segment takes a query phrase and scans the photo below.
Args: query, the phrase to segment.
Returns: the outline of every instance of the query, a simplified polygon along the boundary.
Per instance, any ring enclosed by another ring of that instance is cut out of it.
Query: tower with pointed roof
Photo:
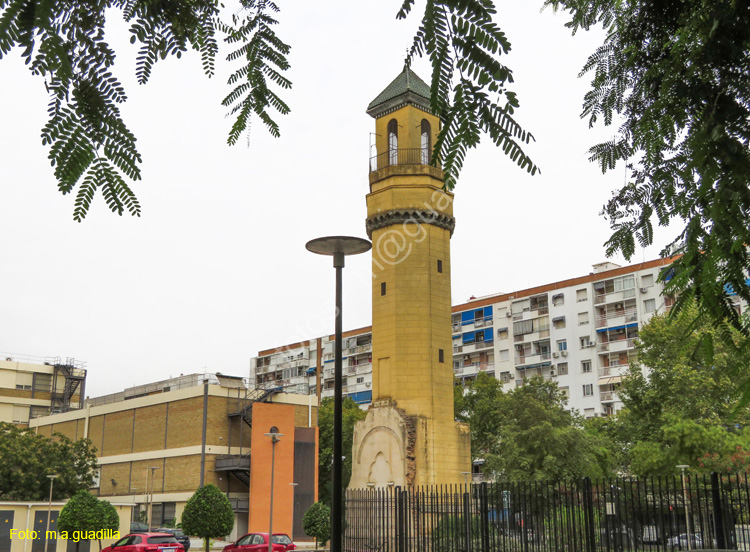
[[[430,109],[430,88],[406,65],[403,70],[368,106],[367,113],[375,119],[377,151],[370,164],[370,192],[367,196],[367,232],[372,240],[373,285],[373,402],[366,419],[355,428],[351,487],[458,483],[471,468],[468,426],[454,421],[451,319],[450,240],[455,224],[453,216],[453,194],[443,190],[443,172],[431,159],[433,145],[439,131],[440,122]]]

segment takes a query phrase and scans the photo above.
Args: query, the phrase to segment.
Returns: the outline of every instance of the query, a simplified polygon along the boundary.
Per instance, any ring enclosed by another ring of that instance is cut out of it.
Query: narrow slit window
[[[386,294],[386,282],[381,282],[381,296],[385,296]]]
[[[437,271],[438,273],[442,273],[443,271],[443,265],[442,260],[437,260]]]
[[[398,124],[395,118],[389,121],[387,129],[388,139],[388,156],[390,165],[398,165]]]
[[[431,156],[431,127],[429,122],[425,118],[421,122],[421,164],[429,164]]]
[[[440,363],[444,363],[444,351],[443,349],[439,349],[439,361]]]

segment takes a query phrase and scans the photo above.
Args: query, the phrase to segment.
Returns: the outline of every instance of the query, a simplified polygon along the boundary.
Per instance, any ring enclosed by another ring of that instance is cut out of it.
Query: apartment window
[[[505,327],[504,328],[500,328],[497,330],[498,338],[499,339],[507,339],[508,337],[508,329],[509,328]]]
[[[437,271],[438,273],[442,273],[443,271],[443,265],[442,260],[437,260]]]
[[[558,364],[557,365],[557,371],[558,375],[567,375],[568,373],[568,363],[560,363]]]
[[[381,282],[381,296],[385,296],[386,294],[386,282]]]
[[[648,287],[652,287],[654,284],[654,278],[653,274],[646,274],[648,275],[643,275],[641,278],[642,287],[646,288]]]
[[[580,348],[586,348],[590,346],[591,345],[590,336],[583,336],[579,338],[580,344]]]
[[[589,324],[589,313],[587,312],[581,312],[583,313],[578,313],[578,325],[585,325]]]
[[[509,349],[504,349],[506,350],[499,350],[498,353],[498,357],[499,361],[505,361],[509,360]]]
[[[33,381],[33,374],[28,372],[16,372],[16,383],[15,388],[21,390],[31,390]]]
[[[576,291],[576,296],[577,302],[582,302],[587,301],[587,289],[583,288],[585,289],[580,289]]]
[[[644,301],[644,312],[646,313],[650,313],[655,311],[656,309],[655,299],[649,299]]]
[[[93,478],[93,480],[90,488],[99,488],[100,486],[101,474],[101,467],[97,467],[94,471]]]
[[[27,405],[13,405],[12,420],[13,423],[17,423],[24,424],[29,422],[30,411],[30,407]]]
[[[512,383],[513,381],[512,375],[508,372],[502,372],[501,375],[501,382],[504,384]]]
[[[553,318],[552,322],[555,329],[562,329],[566,327],[566,321],[565,316],[563,316],[559,317]]]
[[[593,396],[593,384],[585,384],[581,387],[583,387],[583,396],[585,397],[589,396]]]
[[[557,343],[558,352],[567,351],[567,341],[565,340],[558,340]]]
[[[356,379],[356,383],[359,384],[364,383],[364,378],[363,376],[361,377],[357,377]]]
[[[444,351],[443,349],[439,349],[439,361],[440,363],[444,363]]]
[[[590,373],[592,370],[592,365],[590,360],[585,360],[581,362],[581,369],[582,373]]]
[[[559,387],[559,389],[565,397],[566,399],[569,398],[569,387],[567,386],[562,386],[564,387]]]
[[[552,302],[553,306],[560,306],[564,304],[564,294],[560,293],[552,296]]]

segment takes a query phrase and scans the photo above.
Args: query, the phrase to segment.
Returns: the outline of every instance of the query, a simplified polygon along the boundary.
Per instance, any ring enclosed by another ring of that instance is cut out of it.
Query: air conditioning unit
[[[557,375],[557,371],[555,369],[551,369],[550,372],[550,376],[552,377],[556,377]]]
[[[553,352],[552,354],[553,358],[557,358],[559,357],[559,353],[557,352]]]
[[[510,317],[512,316],[512,312],[508,311],[506,311],[506,317]]]
[[[566,357],[568,353],[567,352],[566,350],[562,350],[564,351],[560,351],[561,356]]]
[[[640,292],[643,293],[647,293],[648,289],[646,288],[640,288]]]
[[[371,382],[367,382],[366,381],[365,386],[369,388],[369,386],[370,388],[372,384]]]

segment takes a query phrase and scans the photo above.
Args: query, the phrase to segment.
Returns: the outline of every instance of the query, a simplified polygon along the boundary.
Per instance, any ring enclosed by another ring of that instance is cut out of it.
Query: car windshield
[[[288,536],[284,534],[274,534],[272,540],[273,543],[278,544],[285,544],[283,545],[289,544],[292,542],[289,536]]]
[[[165,535],[161,536],[154,536],[148,538],[148,544],[157,544],[178,543],[174,536],[168,535],[170,536]]]

